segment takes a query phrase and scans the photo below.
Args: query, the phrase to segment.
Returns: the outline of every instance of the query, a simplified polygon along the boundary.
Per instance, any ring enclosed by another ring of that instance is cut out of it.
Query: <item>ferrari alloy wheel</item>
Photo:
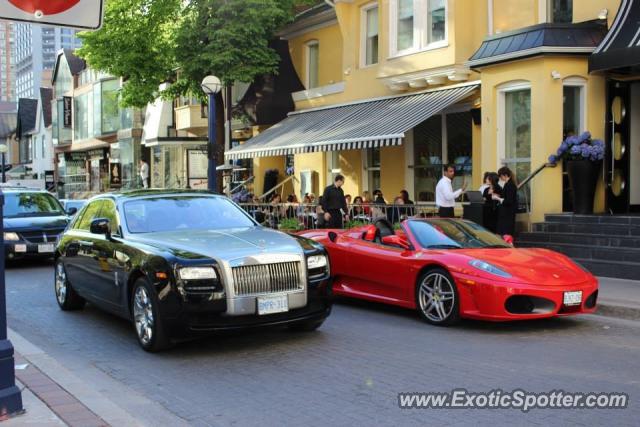
[[[428,322],[437,325],[449,325],[455,323],[459,320],[459,308],[458,293],[455,284],[453,280],[446,270],[440,268],[436,268],[428,271],[421,276],[418,282],[416,295],[417,301],[417,305],[422,316]]]
[[[69,282],[67,277],[65,268],[61,260],[57,260],[55,268],[55,276],[54,280],[56,300],[61,309],[66,311],[79,309],[83,308],[86,302],[82,297],[77,294]]]
[[[164,335],[161,323],[156,307],[156,303],[150,287],[145,279],[137,279],[132,297],[132,311],[134,324],[137,338],[139,343],[144,350],[149,351],[158,351],[167,347],[167,341]]]

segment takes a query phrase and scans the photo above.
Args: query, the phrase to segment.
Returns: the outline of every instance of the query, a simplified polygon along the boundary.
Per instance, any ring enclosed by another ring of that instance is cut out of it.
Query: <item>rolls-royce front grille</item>
[[[232,268],[235,294],[239,296],[269,293],[275,293],[300,290],[304,288],[300,278],[300,262],[285,262],[281,263],[241,266]]]
[[[30,243],[55,243],[58,237],[65,229],[48,229],[50,230],[32,231],[23,231],[19,233],[24,240]]]

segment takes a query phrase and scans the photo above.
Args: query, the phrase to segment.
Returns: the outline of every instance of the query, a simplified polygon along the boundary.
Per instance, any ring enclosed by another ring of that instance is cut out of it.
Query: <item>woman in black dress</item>
[[[500,195],[500,191],[501,189],[498,183],[499,177],[497,173],[493,172],[487,172],[484,183],[483,198],[484,196],[483,217],[483,226],[494,233],[496,233],[497,218],[498,210],[498,202],[492,198],[494,194]]]
[[[514,181],[514,173],[507,167],[503,167],[498,170],[499,179],[505,183],[499,194],[495,194],[491,197],[498,202],[498,210],[496,231],[499,236],[509,235],[513,236],[515,232],[515,222],[517,206],[517,187]]]

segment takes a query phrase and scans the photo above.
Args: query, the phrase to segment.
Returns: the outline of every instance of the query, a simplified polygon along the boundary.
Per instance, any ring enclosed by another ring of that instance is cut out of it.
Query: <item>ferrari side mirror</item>
[[[386,245],[388,245],[400,247],[404,249],[408,249],[411,247],[410,246],[408,241],[402,237],[398,235],[391,235],[387,236],[382,237],[382,243]]]

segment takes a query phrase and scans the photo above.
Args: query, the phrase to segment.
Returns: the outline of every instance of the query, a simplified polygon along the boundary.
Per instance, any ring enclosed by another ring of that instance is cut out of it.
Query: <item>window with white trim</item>
[[[585,96],[586,86],[586,81],[582,79],[573,78],[575,79],[566,79],[563,83],[563,139],[572,135],[577,135],[581,133],[585,130],[586,112]]]
[[[446,46],[447,40],[447,0],[390,0],[390,56],[400,55]]]
[[[556,23],[571,23],[573,20],[573,0],[548,0],[548,18],[549,22]]]
[[[522,182],[531,172],[531,88],[529,83],[516,83],[504,87],[499,90],[499,126],[498,130],[499,152],[499,166],[503,165],[509,167],[515,175],[517,182]],[[530,188],[527,184],[523,190],[524,194],[520,195],[526,199],[519,202],[525,203],[530,200]]]
[[[319,86],[319,42],[316,40],[308,42],[306,45],[307,69],[307,89],[311,89]]]
[[[377,3],[373,3],[363,7],[361,14],[362,31],[361,54],[361,65],[364,66],[372,65],[378,63],[379,30],[379,16]]]

